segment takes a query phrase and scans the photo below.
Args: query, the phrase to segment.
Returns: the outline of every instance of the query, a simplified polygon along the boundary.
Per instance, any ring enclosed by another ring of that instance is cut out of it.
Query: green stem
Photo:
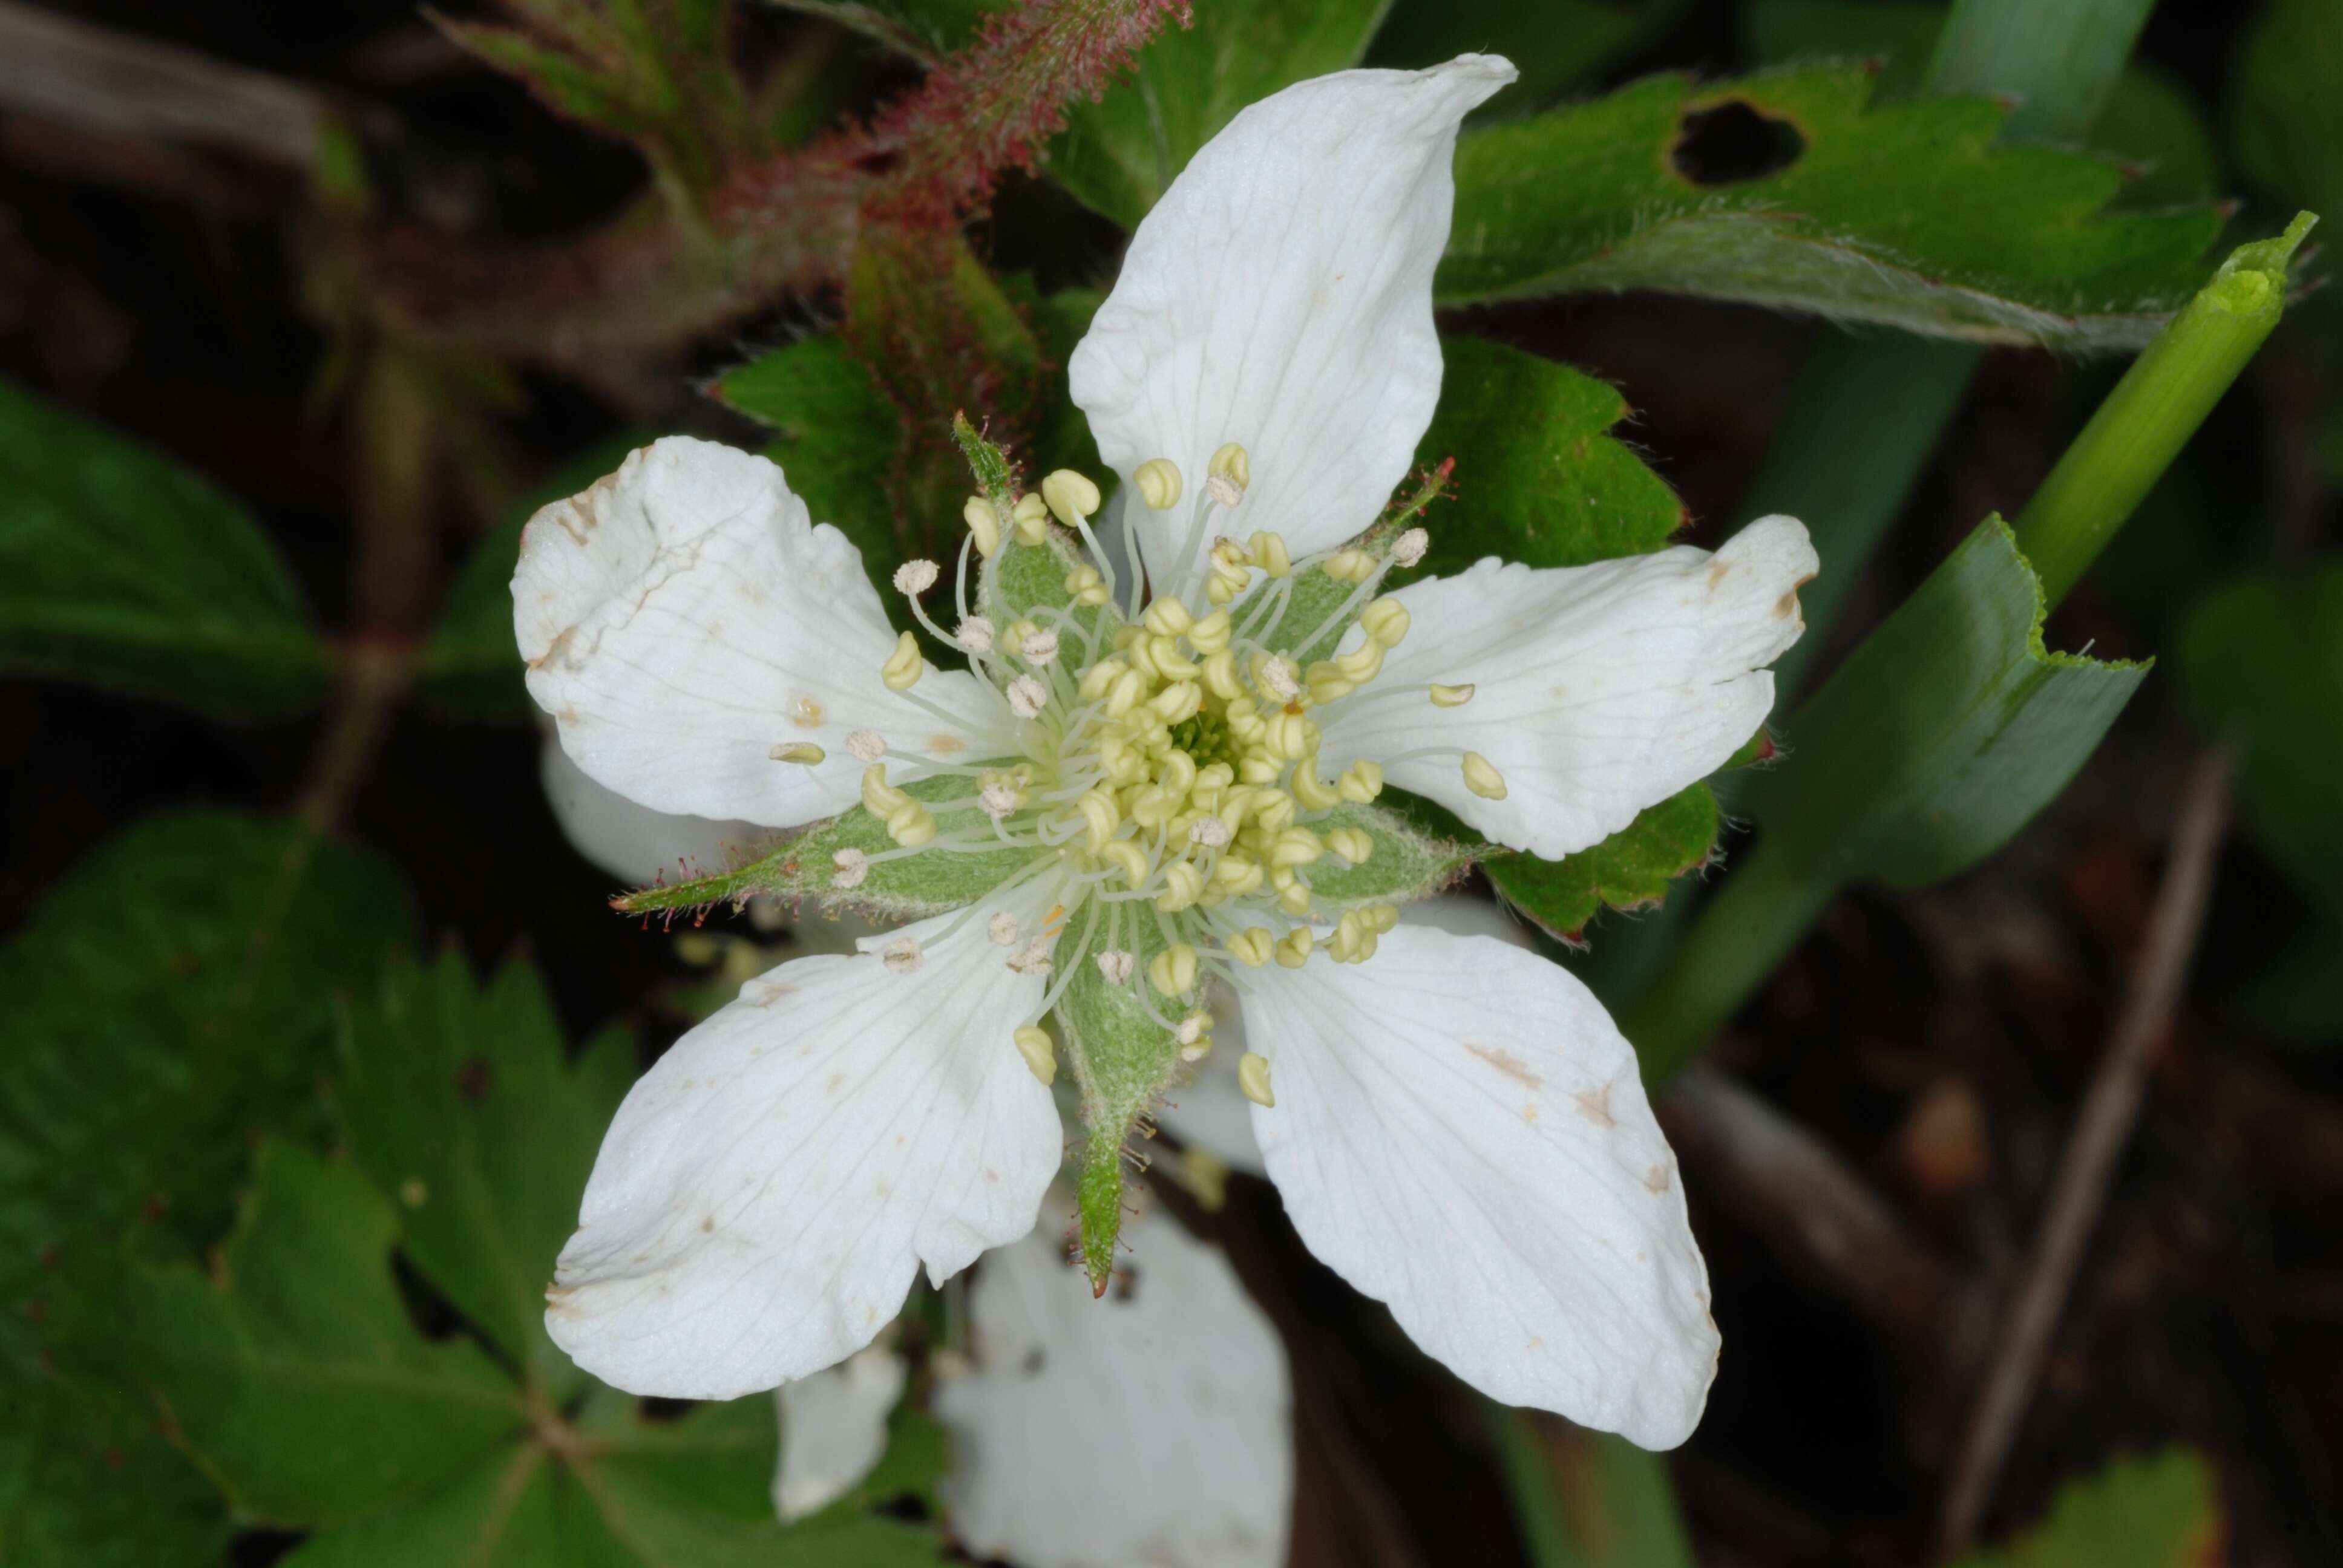
[[[1780,964],[1840,889],[1835,881],[1812,877],[1809,869],[1763,840],[1739,859],[1673,953],[1660,978],[1644,989],[1617,1017],[1622,1031],[1635,1044],[1646,1086],[1654,1091],[1695,1057]]]
[[[1927,73],[1927,92],[1936,95],[1992,95],[2017,100],[2004,135],[2027,139],[2073,140],[2081,138],[2097,121],[2155,0],[1956,0],[1936,41]]]
[[[1580,1559],[1554,1486],[1550,1461],[1530,1414],[1490,1401],[1483,1402],[1525,1558],[1533,1568],[1574,1568]]]
[[[2059,603],[2153,486],[2278,323],[2283,308],[2289,257],[2317,220],[2314,214],[2298,214],[2280,236],[2241,246],[2132,366],[2047,477],[2015,525],[2020,548],[2038,571],[2048,604]]]

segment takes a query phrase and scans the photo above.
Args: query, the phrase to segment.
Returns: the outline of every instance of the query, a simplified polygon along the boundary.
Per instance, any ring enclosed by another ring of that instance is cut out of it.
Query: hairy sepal
[[[865,865],[861,881],[850,888],[839,887],[837,856],[849,849],[871,858],[897,848],[884,820],[859,805],[838,817],[813,825],[763,856],[724,872],[623,894],[610,902],[621,914],[649,914],[697,911],[729,903],[738,910],[757,895],[816,902],[826,913],[851,913],[883,924],[918,919],[957,910],[980,899],[1031,862],[1036,850],[1005,846],[997,851],[964,852],[939,849]],[[927,803],[974,793],[973,779],[948,774],[900,786],[910,795]],[[940,839],[990,828],[980,809],[973,805],[935,813]]]
[[[1374,845],[1366,862],[1348,867],[1330,855],[1307,869],[1317,912],[1330,917],[1358,906],[1408,903],[1443,891],[1462,879],[1486,849],[1419,829],[1393,811],[1377,806],[1343,804],[1308,824],[1321,838],[1336,829],[1352,827],[1366,833]]]
[[[1358,584],[1331,576],[1319,565],[1294,572],[1289,600],[1275,624],[1261,638],[1263,646],[1309,660],[1332,658],[1346,632],[1373,595],[1357,595]],[[1359,550],[1383,561],[1406,528],[1415,524],[1433,502],[1446,495],[1453,485],[1453,464],[1445,461],[1419,472],[1412,487],[1395,498],[1383,518],[1342,548]]]
[[[1131,978],[1119,984],[1107,980],[1095,960],[1110,944],[1102,935],[1072,960],[1079,966],[1055,1011],[1062,1048],[1076,1078],[1086,1130],[1078,1187],[1084,1266],[1095,1292],[1102,1292],[1114,1266],[1114,1251],[1121,1222],[1125,1152],[1131,1132],[1173,1080],[1180,1068],[1179,1046],[1173,1034],[1151,1017],[1141,1000],[1148,963],[1164,946],[1160,934],[1149,930],[1128,947],[1135,961]],[[1188,1010],[1174,999],[1156,996],[1157,1010],[1175,1020]]]

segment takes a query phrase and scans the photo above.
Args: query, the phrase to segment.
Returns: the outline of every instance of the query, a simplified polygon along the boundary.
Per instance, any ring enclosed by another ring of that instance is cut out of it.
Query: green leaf
[[[134,1362],[181,1441],[200,1457],[247,1519],[321,1531],[288,1560],[307,1568],[391,1568],[415,1563],[657,1564],[842,1564],[878,1568],[940,1562],[940,1545],[928,1530],[850,1514],[792,1532],[770,1520],[766,1494],[777,1448],[771,1402],[762,1397],[697,1409],[679,1421],[649,1420],[632,1399],[594,1387],[571,1415],[522,1388],[469,1341],[427,1341],[409,1320],[390,1261],[402,1212],[356,1170],[276,1143],[263,1149],[246,1215],[214,1280],[187,1269],[118,1264],[106,1292],[117,1353]],[[459,1095],[448,1084],[441,1111],[452,1113]]]
[[[1436,413],[1417,450],[1417,466],[1428,470],[1453,458],[1453,499],[1429,519],[1430,550],[1415,572],[1428,576],[1451,576],[1492,553],[1536,567],[1566,567],[1658,549],[1688,519],[1670,487],[1609,431],[1631,412],[1617,389],[1562,365],[1501,345],[1467,337],[1443,340],[1444,373]]]
[[[524,526],[539,508],[579,492],[617,469],[627,456],[650,437],[630,432],[597,444],[556,467],[481,540],[452,584],[437,622],[418,655],[414,673],[416,695],[434,709],[458,718],[506,720],[528,718],[535,710],[523,682],[523,666],[516,645],[511,586]]]
[[[102,849],[52,894],[0,955],[0,990],[10,1005],[10,1048],[0,1088],[0,1355],[16,1348],[35,1260],[99,1231],[131,1226],[141,1250],[181,1256],[224,1230],[255,1134],[268,1129],[321,1128],[313,1085],[331,1058],[327,1036],[334,998],[373,982],[387,955],[410,940],[411,921],[398,884],[378,861],[285,824],[200,810],[144,822]]]
[[[1735,805],[1756,819],[1762,831],[1655,981],[1622,1017],[1654,1081],[1681,1065],[1749,995],[1838,890],[1859,879],[1913,889],[1957,874],[1999,847],[2065,788],[2145,677],[2147,667],[2052,653],[2042,644],[2043,588],[2000,518],[1988,518],[1782,728],[1786,762],[1749,779]]]
[[[793,491],[804,498],[815,521],[833,524],[860,550],[867,573],[890,608],[900,608],[890,581],[894,565],[907,555],[907,543],[899,538],[889,490],[902,447],[902,429],[895,407],[842,339],[833,336],[801,340],[725,374],[709,390],[719,400],[773,427],[778,436],[763,454],[781,467]]]
[[[119,1317],[111,1326],[182,1441],[205,1461],[243,1516],[283,1524],[326,1525],[364,1516],[452,1480],[529,1429],[520,1392],[489,1358],[468,1342],[427,1342],[409,1322],[389,1264],[397,1217],[359,1172],[277,1142],[263,1148],[243,1223],[221,1256],[218,1282],[187,1268],[125,1265],[108,1294]]]
[[[1907,889],[1924,887],[1961,872],[1996,849],[2062,790],[2145,677],[2148,665],[2053,653],[2043,645],[2041,588],[2006,526],[1996,517],[1981,525],[1781,729],[1791,764],[1753,777],[1740,802],[1765,829],[1765,853],[1788,855],[1814,874],[1842,881],[1858,877]]]
[[[2275,0],[2259,9],[2237,52],[2227,94],[2230,137],[2240,169],[2255,186],[2290,206],[2307,206],[2328,215],[2343,214],[2343,51],[2335,46],[2343,21],[2343,0]]]
[[[462,959],[449,953],[430,969],[397,966],[368,1005],[350,1010],[344,1026],[341,1110],[354,1158],[380,1191],[397,1199],[405,1251],[418,1271],[536,1386],[565,1399],[583,1377],[543,1331],[544,1291],[560,1248],[576,1226],[578,1201],[604,1132],[636,1073],[631,1041],[616,1030],[589,1044],[574,1072],[565,1065],[561,1030],[543,986],[527,968],[510,965],[485,991],[477,988]]]
[[[313,629],[289,572],[268,539],[243,509],[168,460],[0,381],[0,670],[77,681],[228,716],[294,713],[318,701],[332,677],[332,656]]]
[[[858,805],[838,818],[814,825],[759,859],[722,873],[636,892],[613,900],[613,908],[629,915],[699,910],[719,903],[739,904],[759,893],[789,900],[809,899],[831,910],[849,910],[887,922],[912,920],[959,909],[984,896],[1045,851],[1022,847],[971,853],[925,853],[871,862],[860,884],[843,890],[833,882],[836,855],[848,849],[874,857],[898,849],[883,819]],[[967,803],[935,813],[940,836],[989,834],[990,820],[974,802],[978,780],[965,775],[940,775],[900,786],[909,794],[927,803],[957,799]]]
[[[1523,100],[1544,100],[1579,84],[1613,60],[1646,42],[1686,9],[1686,0],[1544,0],[1530,5],[1515,0],[1395,0],[1369,52],[1366,63],[1380,67],[1421,68],[1440,65],[1466,51],[1493,53],[1513,61],[1521,74],[1514,92]]]
[[[1643,288],[1697,294],[1980,341],[2039,343],[2077,351],[2137,347],[2191,295],[2211,269],[2204,255],[2220,226],[2215,211],[2106,212],[2124,178],[2111,163],[2060,148],[1995,146],[2007,109],[1986,99],[1932,99],[1872,106],[1873,79],[1859,66],[1788,68],[1704,86],[1679,75],[1653,77],[1566,110],[1469,134],[1459,143],[1453,234],[1435,285],[1442,304],[1569,291]]]
[[[1301,80],[1358,64],[1390,0],[1196,0],[1191,27],[1167,27],[1141,52],[1134,71],[1095,102],[1070,105],[1065,133],[1049,149],[1049,172],[1086,206],[1132,229],[1200,148],[1245,106]]]
[[[1720,825],[1715,797],[1704,782],[1644,809],[1629,826],[1586,850],[1554,862],[1523,852],[1491,858],[1484,866],[1491,881],[1504,900],[1558,940],[1576,941],[1589,920],[1602,908],[1635,911],[1662,904],[1674,880],[1709,863]]]
[[[410,930],[404,899],[390,874],[372,859],[279,824],[200,811],[144,823],[102,849],[55,890],[0,955],[0,990],[10,1001],[11,1040],[0,1085],[0,1559],[12,1563],[152,1565],[214,1560],[226,1526],[216,1492],[155,1437],[151,1420],[79,1372],[67,1382],[35,1359],[45,1340],[54,1351],[65,1301],[51,1262],[70,1263],[101,1234],[126,1231],[146,1251],[181,1256],[226,1228],[254,1133],[265,1128],[318,1127],[310,1086],[327,1061],[330,1002],[339,991],[367,984]]]
[[[1366,862],[1347,868],[1331,855],[1309,868],[1309,881],[1318,909],[1334,914],[1362,905],[1405,903],[1440,892],[1458,880],[1473,862],[1475,850],[1458,838],[1423,832],[1394,810],[1346,803],[1332,808],[1324,817],[1309,824],[1320,835],[1345,828],[1365,831],[1374,845]]]
[[[2182,693],[2202,728],[2244,743],[2236,789],[2245,826],[2259,849],[2332,913],[2343,917],[2343,824],[2335,812],[2337,780],[2343,778],[2343,558],[2329,557],[2311,569],[2268,568],[2235,576],[2205,594],[2185,617],[2175,651]]]
[[[2116,1459],[2096,1473],[2066,1483],[2060,1490],[2046,1518],[1999,1548],[1969,1552],[1953,1568],[2192,1568],[2220,1561],[2225,1522],[2214,1474],[2205,1460],[2190,1450],[2175,1447],[2155,1455]]]

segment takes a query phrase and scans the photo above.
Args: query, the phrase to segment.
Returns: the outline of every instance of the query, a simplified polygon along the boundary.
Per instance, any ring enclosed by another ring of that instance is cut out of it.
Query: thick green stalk
[[[2095,124],[2155,1],[2144,0],[1956,0],[1937,39],[1927,73],[1927,90],[1936,95],[1991,95],[2011,96],[2017,101],[2005,134],[2024,139],[2076,140]]]
[[[2059,603],[2169,465],[2277,324],[2283,309],[2289,257],[2317,220],[2303,212],[2278,237],[2240,246],[2131,367],[2040,487],[2016,524],[2020,548],[2037,569],[2049,604]]]

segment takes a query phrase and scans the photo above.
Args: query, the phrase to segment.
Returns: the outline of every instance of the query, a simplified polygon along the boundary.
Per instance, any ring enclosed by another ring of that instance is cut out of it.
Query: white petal
[[[1252,1130],[1252,1103],[1243,1095],[1236,1076],[1237,1061],[1250,1049],[1242,1009],[1229,1003],[1216,1008],[1213,1052],[1197,1067],[1193,1081],[1175,1088],[1157,1109],[1156,1121],[1185,1147],[1202,1147],[1232,1169],[1260,1177],[1267,1173]],[[1533,940],[1522,921],[1492,899],[1451,893],[1422,900],[1401,910],[1402,924],[1424,924],[1462,936],[1488,936],[1534,951]]]
[[[736,1398],[829,1367],[868,1342],[897,1313],[920,1263],[940,1282],[985,1250],[1026,1234],[1063,1151],[1056,1106],[1010,1040],[1011,1029],[1041,998],[1043,980],[1009,970],[978,915],[947,939],[950,915],[904,929],[924,949],[918,966],[901,970],[880,952],[803,958],[780,965],[678,1042],[629,1092],[606,1137],[583,1199],[579,1229],[561,1252],[546,1322],[552,1337],[588,1372],[629,1392],[701,1399]],[[1015,912],[1038,920],[1040,895],[1028,893]]]
[[[1498,940],[1400,925],[1364,966],[1265,970],[1245,1005],[1250,1036],[1272,1060],[1275,1107],[1254,1109],[1254,1126],[1269,1171],[1305,1244],[1363,1292],[1388,1302],[1401,1327],[1473,1386],[1505,1402],[1547,1409],[1655,1449],[1680,1443],[1698,1422],[1719,1352],[1704,1268],[1689,1228],[1675,1161],[1652,1115],[1631,1050],[1585,987],[1555,965]]]
[[[1541,570],[1486,558],[1455,578],[1425,580],[1397,591],[1413,628],[1373,686],[1323,722],[1328,772],[1363,756],[1386,761],[1390,782],[1434,799],[1491,839],[1553,859],[1586,848],[1627,826],[1638,812],[1710,774],[1755,733],[1773,704],[1773,676],[1763,668],[1794,643],[1803,629],[1795,589],[1815,574],[1817,559],[1802,524],[1783,516],[1755,521],[1714,555],[1686,546],[1581,568]],[[1506,798],[1491,801],[1465,789],[1456,756],[1388,760],[1421,746],[1452,746],[1483,755],[1503,776]],[[1380,690],[1428,682],[1476,687],[1469,702],[1443,709],[1419,696],[1377,695]]]
[[[775,1511],[785,1524],[808,1516],[843,1496],[870,1473],[886,1450],[888,1418],[904,1392],[906,1362],[890,1348],[874,1343],[840,1364],[784,1384],[775,1392],[780,1423],[779,1460],[771,1492]]]
[[[1068,362],[1073,400],[1087,413],[1103,458],[1126,479],[1141,462],[1167,457],[1181,467],[1189,498],[1166,513],[1131,510],[1151,567],[1162,568],[1177,552],[1212,453],[1229,440],[1247,447],[1252,487],[1234,513],[1216,518],[1215,532],[1281,531],[1295,556],[1341,541],[1371,524],[1406,470],[1437,400],[1442,364],[1431,305],[1431,276],[1447,240],[1453,194],[1451,162],[1458,121],[1516,75],[1496,56],[1468,55],[1424,72],[1352,70],[1302,82],[1246,108],[1199,152],[1134,234],[1117,284]]]
[[[540,750],[540,777],[547,798],[564,836],[583,858],[631,888],[648,886],[660,879],[719,872],[771,835],[769,830],[739,820],[718,822],[699,817],[662,813],[639,804],[593,780],[574,763],[549,732]]]
[[[526,529],[513,585],[516,632],[532,696],[555,719],[564,748],[588,775],[629,799],[660,811],[792,827],[853,804],[863,768],[844,742],[855,729],[875,729],[900,750],[938,756],[1011,751],[1004,714],[968,673],[929,671],[915,692],[962,720],[950,725],[885,686],[879,672],[897,641],[856,550],[834,527],[815,525],[770,461],[713,443],[671,437],[631,455],[615,474],[578,496],[540,509]],[[775,746],[803,742],[822,746],[828,758],[813,767],[772,759]]]
[[[1284,1563],[1293,1478],[1290,1382],[1282,1346],[1222,1255],[1167,1218],[1148,1214],[1130,1225],[1131,1282],[1096,1301],[1051,1227],[987,1257],[970,1297],[980,1370],[938,1387],[935,1407],[957,1440],[946,1493],[953,1531],[978,1557],[1001,1557],[1029,1568],[1276,1568]]]

